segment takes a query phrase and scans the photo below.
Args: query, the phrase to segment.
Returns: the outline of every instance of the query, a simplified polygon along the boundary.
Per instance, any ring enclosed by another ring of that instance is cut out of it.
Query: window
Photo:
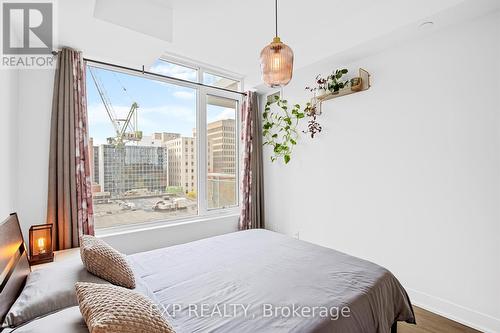
[[[235,138],[237,100],[217,96],[209,95],[207,98],[207,140],[208,138],[207,178],[208,209],[214,209],[235,206],[237,203],[237,189],[236,176],[237,166],[236,159],[232,160],[230,159],[236,156],[237,148],[235,144],[228,145],[222,144],[224,142],[223,137],[230,137]]]
[[[87,63],[87,91],[89,123],[91,175],[95,224],[96,229],[123,225],[172,220],[206,215],[238,205],[238,182],[237,109],[241,98],[239,94],[149,75],[115,69],[109,66]],[[206,76],[203,68],[186,66],[160,59],[150,70],[197,83]],[[222,139],[231,138],[229,144],[222,145]],[[238,87],[240,81],[233,80]],[[196,124],[204,124],[201,129]]]
[[[180,79],[196,82],[198,81],[197,76],[198,78],[198,71],[197,69],[178,64],[161,59],[159,59],[152,67],[149,71],[156,73]]]
[[[217,75],[209,73],[204,72],[203,75],[203,83],[205,84],[214,86],[227,89],[235,90],[239,90],[239,81],[238,81]]]

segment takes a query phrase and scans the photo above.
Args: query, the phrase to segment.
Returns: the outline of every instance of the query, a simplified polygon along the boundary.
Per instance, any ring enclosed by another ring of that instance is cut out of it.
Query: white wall
[[[17,136],[18,145],[17,210],[25,238],[27,240],[28,230],[31,225],[45,223],[47,199],[48,167],[52,96],[54,77],[54,70],[21,70],[19,77],[19,111],[18,115],[19,129]]]
[[[372,88],[365,92],[325,102],[323,106],[324,113],[319,119],[325,130],[316,139],[301,139],[289,165],[269,162],[269,150],[265,157],[265,187],[267,223],[270,228],[291,235],[299,233],[300,238],[373,261],[390,269],[408,289],[414,303],[488,332],[500,332],[500,63],[500,17],[497,13],[400,44],[350,64],[324,62],[296,71],[292,84],[285,88],[285,97],[292,102],[303,102],[307,96],[302,88],[312,82],[317,73],[328,74],[331,70],[347,64],[351,71],[361,66],[372,73]]]
[[[0,69],[0,164],[0,221],[3,221],[11,213],[15,211],[16,205],[16,176],[17,154],[16,150],[17,146],[17,122],[18,100],[18,81],[19,71],[12,69]]]

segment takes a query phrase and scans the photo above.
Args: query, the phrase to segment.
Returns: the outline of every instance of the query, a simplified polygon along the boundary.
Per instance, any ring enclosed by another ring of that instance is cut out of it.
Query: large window
[[[91,173],[95,224],[96,228],[189,218],[227,211],[238,207],[238,109],[240,101],[239,94],[213,88],[124,70],[117,70],[112,67],[87,63],[87,80]],[[215,86],[236,89],[241,85],[238,80],[206,72],[202,68],[160,60],[152,66],[151,71],[193,82],[205,82]]]

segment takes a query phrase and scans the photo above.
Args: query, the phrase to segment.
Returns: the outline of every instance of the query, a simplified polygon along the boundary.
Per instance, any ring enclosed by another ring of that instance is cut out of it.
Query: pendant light
[[[260,58],[262,75],[262,79],[268,86],[273,87],[284,86],[288,84],[292,78],[293,64],[293,53],[290,47],[283,43],[278,36],[277,9],[277,0],[275,0],[275,36],[272,42],[261,51]]]

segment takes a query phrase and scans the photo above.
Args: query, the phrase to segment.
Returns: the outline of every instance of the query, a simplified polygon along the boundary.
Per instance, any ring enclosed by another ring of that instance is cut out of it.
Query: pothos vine
[[[269,145],[272,149],[271,161],[273,162],[282,158],[286,165],[290,162],[293,149],[297,144],[300,134],[297,128],[302,118],[303,120],[306,116],[308,120],[306,130],[301,131],[305,134],[309,134],[311,138],[322,131],[322,126],[318,123],[317,118],[319,114],[316,102],[312,103],[310,102],[306,103],[304,109],[299,104],[295,104],[290,107],[288,101],[276,95],[273,99],[267,102],[263,113],[263,129],[264,145]],[[347,74],[348,69],[337,69],[324,79],[320,74],[316,78],[317,87],[306,87],[305,89],[314,94],[327,92],[336,93],[341,89],[348,86],[349,81],[340,81],[343,75]]]
[[[297,143],[297,139],[299,138],[299,133],[297,130],[297,125],[299,124],[299,120],[305,117],[305,113],[300,111],[300,104],[294,104],[290,112],[289,110],[288,101],[280,98],[279,96],[274,96],[274,102],[268,101],[266,104],[263,115],[263,127],[264,145],[270,145],[273,150],[273,155],[270,157],[272,162],[282,157],[286,165],[290,161],[293,148]],[[279,111],[275,111],[271,110],[271,103],[275,103],[279,107]]]

